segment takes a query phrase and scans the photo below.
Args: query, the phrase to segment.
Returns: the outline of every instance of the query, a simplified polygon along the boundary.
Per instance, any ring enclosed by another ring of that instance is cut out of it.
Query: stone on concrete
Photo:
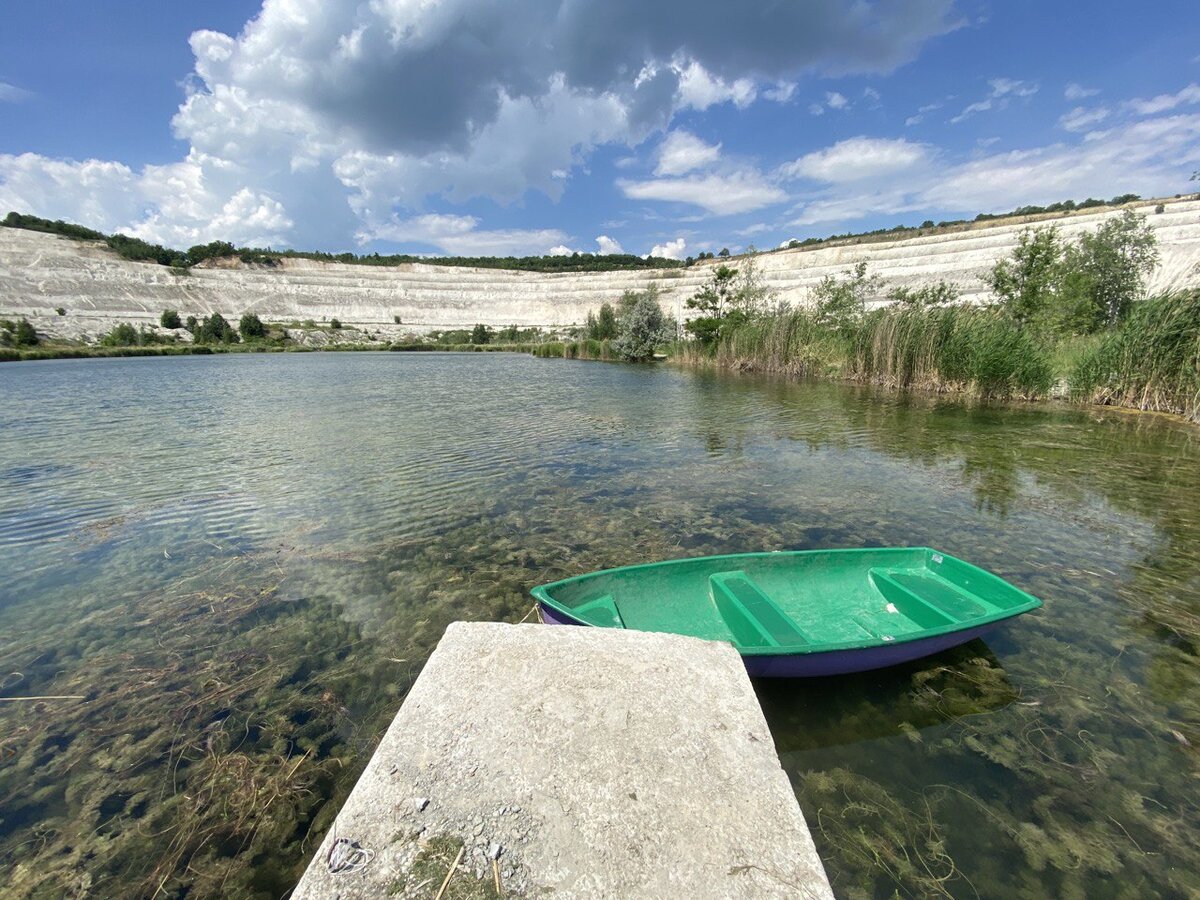
[[[457,622],[448,628],[296,889],[297,900],[434,896],[451,865],[454,847],[463,847],[447,896],[493,896],[496,877],[505,896],[725,898],[833,898],[828,881],[740,658],[731,646],[673,635],[599,629]],[[330,873],[331,852],[344,871]],[[435,848],[443,852],[440,863],[430,865]],[[346,871],[346,859],[361,863]]]

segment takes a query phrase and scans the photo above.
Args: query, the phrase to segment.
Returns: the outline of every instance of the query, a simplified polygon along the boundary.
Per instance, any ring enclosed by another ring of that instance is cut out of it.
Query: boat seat
[[[985,615],[987,611],[967,594],[940,580],[910,572],[873,568],[869,570],[870,578],[883,597],[897,608],[899,612],[923,628],[933,628],[967,621]]]
[[[812,642],[796,625],[742,570],[714,574],[709,578],[713,603],[739,646],[756,647],[770,647],[804,645]]]
[[[624,628],[625,624],[612,595],[604,595],[596,599],[584,603],[572,610],[576,617],[596,626]]]

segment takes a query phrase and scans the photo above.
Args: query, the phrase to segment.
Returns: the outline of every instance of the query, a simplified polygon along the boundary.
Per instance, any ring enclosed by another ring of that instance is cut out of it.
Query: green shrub
[[[61,317],[65,316],[67,311],[65,308],[60,306],[61,307],[56,307],[55,311],[56,311],[57,315]]]
[[[173,309],[164,309],[160,316],[160,326],[167,329],[177,329],[183,326],[179,315],[177,311]]]
[[[478,323],[473,327],[470,337],[470,343],[474,345],[483,345],[488,344],[491,340],[492,334],[490,329],[482,323]]]
[[[18,347],[27,346],[36,346],[39,342],[39,338],[35,329],[26,319],[22,318],[16,325],[13,331],[13,344]]]
[[[342,324],[340,320],[336,317],[331,319],[329,324],[331,329],[338,330],[342,328]]]
[[[203,344],[224,343],[228,344],[237,343],[239,339],[236,331],[220,313],[213,313],[212,315],[204,318],[194,332],[194,339],[196,343]]]
[[[264,325],[257,315],[253,313],[246,313],[241,316],[238,330],[243,340],[247,341],[263,339],[266,335],[266,329]]]

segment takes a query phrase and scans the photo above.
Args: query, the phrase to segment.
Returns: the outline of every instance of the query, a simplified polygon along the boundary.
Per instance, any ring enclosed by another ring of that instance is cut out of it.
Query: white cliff
[[[179,273],[164,266],[123,260],[101,244],[0,227],[0,317],[26,316],[41,332],[62,337],[95,336],[118,322],[155,324],[163,308],[175,308],[183,317],[219,312],[232,320],[249,311],[270,322],[340,319],[345,324],[389,337],[477,323],[561,328],[582,323],[588,312],[630,290],[658,284],[666,308],[678,315],[720,259],[681,269],[555,274],[414,264],[383,267],[286,259],[277,267],[254,266],[227,259]],[[840,274],[858,261],[867,261],[869,272],[884,278],[885,289],[944,281],[955,283],[967,300],[982,301],[988,296],[982,277],[998,259],[1011,253],[1020,232],[1032,224],[1054,223],[1068,239],[1093,228],[1120,211],[1107,208],[1077,214],[975,224],[924,236],[834,244],[762,254],[755,260],[764,281],[785,301],[800,306],[823,276]],[[1162,261],[1150,280],[1150,293],[1200,285],[1200,196],[1165,201],[1163,213],[1155,213],[1156,202],[1137,204],[1157,233]]]

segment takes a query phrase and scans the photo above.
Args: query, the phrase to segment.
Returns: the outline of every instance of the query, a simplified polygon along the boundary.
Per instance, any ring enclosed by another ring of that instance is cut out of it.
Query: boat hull
[[[820,677],[869,671],[919,659],[964,644],[996,629],[1003,622],[993,622],[981,626],[910,641],[885,643],[877,646],[845,650],[814,651],[806,653],[757,655],[743,654],[742,658],[748,672],[753,677]],[[565,615],[545,604],[538,602],[543,623],[555,625],[587,625]]]

